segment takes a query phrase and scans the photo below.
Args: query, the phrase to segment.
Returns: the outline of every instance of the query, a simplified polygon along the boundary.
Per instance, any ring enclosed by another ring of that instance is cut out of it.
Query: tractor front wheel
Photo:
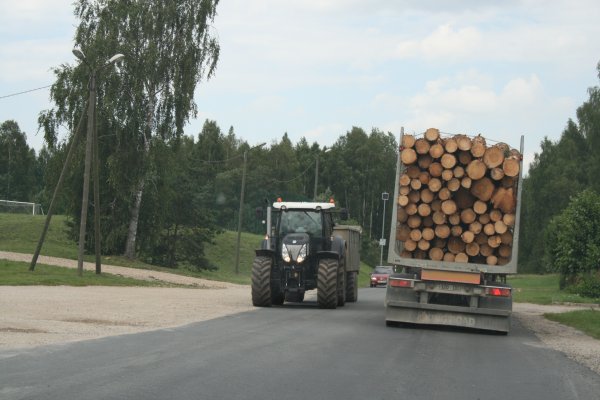
[[[318,266],[317,289],[317,302],[319,307],[325,309],[336,309],[338,302],[338,271],[339,265],[337,260],[333,259],[321,259]]]
[[[252,268],[251,284],[252,300],[253,305],[257,307],[269,307],[272,305],[271,280],[271,276],[272,262],[271,258],[262,256],[257,256],[254,260]]]

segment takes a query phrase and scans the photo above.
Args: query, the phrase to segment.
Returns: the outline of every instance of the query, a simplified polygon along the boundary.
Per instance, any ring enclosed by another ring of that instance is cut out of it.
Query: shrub
[[[591,277],[587,277],[583,278],[575,285],[571,287],[569,291],[577,294],[583,297],[591,298],[595,299],[600,298],[600,278],[595,276]]]
[[[571,284],[577,281],[577,277],[585,275],[591,275],[600,269],[600,196],[591,190],[586,190],[573,197],[564,211],[552,219],[546,232],[545,241],[546,252],[544,258],[550,270],[561,273],[561,286]]]

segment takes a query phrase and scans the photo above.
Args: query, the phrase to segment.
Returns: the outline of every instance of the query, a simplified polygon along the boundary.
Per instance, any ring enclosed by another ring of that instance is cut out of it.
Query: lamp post
[[[247,157],[248,151],[257,148],[263,147],[267,143],[263,143],[244,151],[243,158],[243,169],[241,189],[240,198],[240,202],[238,220],[237,240],[236,249],[235,274],[238,274],[239,272],[240,245],[241,239],[241,234],[243,215],[243,211],[245,188],[246,169],[247,163]]]
[[[381,250],[380,255],[380,264],[378,265],[383,265],[383,250],[386,243],[384,236],[385,216],[386,202],[389,198],[389,193],[385,192],[382,193],[383,207],[382,228],[380,243]]]
[[[72,53],[90,69],[89,92],[87,118],[86,153],[85,153],[83,189],[78,251],[78,275],[82,277],[83,271],[83,257],[85,242],[89,196],[89,189],[90,173],[92,158],[92,149],[94,154],[94,196],[95,224],[94,228],[95,238],[96,274],[101,273],[100,246],[99,217],[99,192],[98,159],[98,145],[95,130],[96,85],[96,73],[100,70],[113,64],[123,58],[124,54],[117,54],[113,56],[100,67],[91,67],[82,51],[78,49],[73,49]]]
[[[10,192],[11,170],[11,149],[13,146],[14,139],[12,136],[8,137],[8,156],[7,177],[7,187],[6,194],[5,196],[6,200],[10,200]]]
[[[316,158],[315,178],[314,193],[313,197],[313,201],[316,201],[317,195],[318,182],[319,166],[319,153],[317,153]],[[330,151],[331,149],[332,148],[327,149],[326,146],[323,151],[323,153],[326,153]]]

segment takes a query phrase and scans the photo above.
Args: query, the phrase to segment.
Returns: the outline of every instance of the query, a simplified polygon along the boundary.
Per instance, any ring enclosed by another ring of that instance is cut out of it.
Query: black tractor
[[[252,301],[254,306],[267,307],[274,305],[281,305],[285,302],[302,302],[306,291],[317,288],[317,302],[320,308],[332,309],[344,305],[346,301],[356,301],[357,296],[358,250],[360,235],[360,227],[335,225],[333,215],[339,213],[342,220],[348,214],[343,211],[336,211],[334,203],[284,202],[279,201],[267,208],[267,234],[256,254],[252,269]]]

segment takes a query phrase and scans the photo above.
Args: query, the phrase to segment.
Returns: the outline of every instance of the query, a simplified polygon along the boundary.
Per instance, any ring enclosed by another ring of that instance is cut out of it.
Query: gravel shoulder
[[[21,286],[0,286],[0,350],[17,349],[49,344],[56,344],[173,327],[253,310],[249,286],[220,282],[161,272],[122,267],[102,264],[102,272],[144,280],[154,280],[191,286],[189,288],[117,287]],[[77,268],[77,261],[44,256],[40,256],[37,263],[72,268]],[[33,255],[0,251],[0,259],[15,261],[30,262]],[[84,263],[84,270],[95,270],[95,263]]]
[[[547,319],[542,315],[545,313],[559,313],[579,310],[590,309],[591,306],[571,305],[542,305],[526,303],[514,303],[513,308],[513,317],[515,317],[528,329],[534,332],[539,339],[548,347],[563,353],[568,357],[589,368],[600,375],[600,341],[593,338],[574,328]],[[594,309],[598,309],[598,305],[593,305]]]
[[[253,310],[248,286],[206,280],[161,272],[106,265],[102,265],[103,272],[146,280],[158,280],[166,282],[193,286],[193,288],[155,288],[131,287],[0,286],[0,351],[76,341],[173,327]],[[543,314],[550,312],[566,312],[590,307],[571,305],[540,305],[524,303],[515,303],[513,317],[517,318],[525,327],[533,331],[546,346],[564,353],[571,358],[600,374],[600,342],[575,329],[544,319]],[[41,256],[38,263],[76,268],[77,261]],[[27,254],[0,252],[0,259],[29,262],[32,256]],[[84,268],[94,270],[96,265],[84,262]]]

